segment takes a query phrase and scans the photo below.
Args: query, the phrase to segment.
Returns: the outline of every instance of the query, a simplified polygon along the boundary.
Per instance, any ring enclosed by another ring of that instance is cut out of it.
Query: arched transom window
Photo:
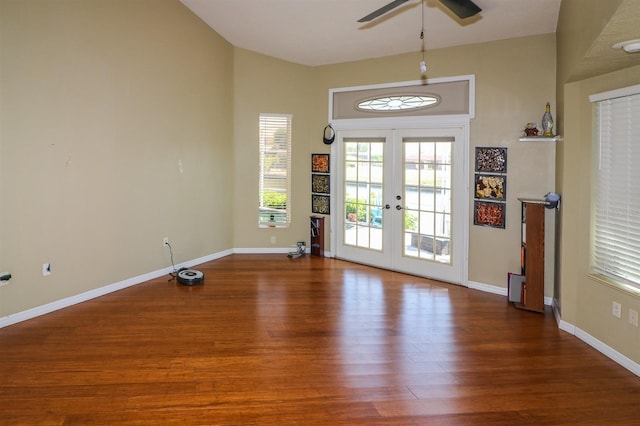
[[[360,110],[369,111],[378,111],[383,112],[390,111],[400,111],[424,108],[437,105],[440,100],[437,96],[426,94],[414,94],[412,95],[402,95],[382,96],[368,99],[358,102],[356,108]]]

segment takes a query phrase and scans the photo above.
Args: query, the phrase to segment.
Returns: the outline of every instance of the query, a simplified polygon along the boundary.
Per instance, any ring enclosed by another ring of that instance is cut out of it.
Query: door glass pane
[[[382,237],[383,217],[382,213],[383,191],[383,160],[384,138],[344,138],[345,159],[344,186],[344,204],[345,208],[343,217],[344,221],[343,226],[344,244],[361,248],[365,248],[382,251]]]
[[[432,189],[428,189],[423,187],[420,190],[420,194],[419,205],[422,209],[430,211],[434,211],[435,207],[435,203],[437,198],[435,193]],[[416,210],[420,209],[416,206]]]
[[[404,178],[403,191],[405,212],[404,217],[404,243],[403,255],[409,257],[441,263],[450,264],[452,200],[451,196],[452,168],[451,162],[453,145],[453,138],[434,139],[430,138],[404,138],[403,143]]]

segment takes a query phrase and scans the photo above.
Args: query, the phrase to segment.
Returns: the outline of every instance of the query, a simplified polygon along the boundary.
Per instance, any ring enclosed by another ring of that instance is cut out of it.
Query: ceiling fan
[[[470,0],[440,0],[442,4],[448,8],[461,19],[464,19],[475,15],[481,11],[481,8]],[[376,10],[357,21],[358,22],[368,22],[396,8],[409,0],[395,0]]]

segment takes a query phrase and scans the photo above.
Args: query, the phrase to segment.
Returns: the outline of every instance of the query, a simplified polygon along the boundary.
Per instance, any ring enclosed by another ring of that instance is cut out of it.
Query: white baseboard
[[[295,251],[295,247],[291,246],[293,247],[287,248],[237,248],[233,249],[233,254],[287,254],[290,252]],[[323,257],[333,257],[332,253],[329,251],[325,251]],[[310,255],[311,251],[308,246],[305,253]]]
[[[500,287],[492,285],[486,284],[470,281],[467,282],[467,287],[473,289],[490,293],[501,295],[507,297],[508,295],[508,289],[505,287]],[[552,306],[553,300],[551,297],[548,297],[544,296],[544,304]]]
[[[640,365],[614,349],[577,327],[576,326],[574,335],[606,356],[630,371],[639,376],[640,376]]]
[[[472,281],[467,281],[467,287],[472,289],[504,296],[508,296],[506,287],[500,287],[492,285],[480,283]]]
[[[292,251],[295,251],[295,248],[293,246],[289,248],[237,248],[233,249],[233,254],[287,254]],[[307,249],[307,253],[310,253],[309,249]]]
[[[564,331],[575,336],[603,354],[612,360],[638,376],[640,376],[640,364],[632,360],[589,334],[583,330],[570,323],[563,320],[562,319],[555,300],[554,299],[553,308],[554,315],[559,328]]]
[[[1,328],[24,321],[62,309],[83,302],[153,279],[169,274],[174,271],[172,267],[168,267],[134,277],[85,292],[49,303],[0,318],[0,328]],[[217,259],[232,254],[232,250],[228,250],[184,262],[175,266],[176,269],[185,268]]]
[[[218,259],[233,254],[233,250],[229,249],[216,253],[212,254],[188,261],[176,266],[177,270],[184,267],[189,267],[197,265]]]

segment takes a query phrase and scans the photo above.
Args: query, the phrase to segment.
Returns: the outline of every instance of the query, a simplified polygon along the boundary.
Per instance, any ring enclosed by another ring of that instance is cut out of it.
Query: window
[[[413,95],[397,95],[378,97],[365,100],[358,103],[357,108],[361,110],[382,111],[389,111],[389,112],[424,108],[435,105],[439,103],[439,98],[433,95],[424,95],[417,94]]]
[[[291,194],[290,178],[291,174],[291,128],[292,116],[280,114],[260,114],[259,123],[259,138],[260,166],[259,179],[259,226],[279,227],[288,226],[290,222]]]
[[[594,162],[595,191],[593,199],[591,262],[593,272],[621,283],[640,288],[640,166],[640,90],[640,86],[633,87],[591,96],[590,100],[594,103]]]

